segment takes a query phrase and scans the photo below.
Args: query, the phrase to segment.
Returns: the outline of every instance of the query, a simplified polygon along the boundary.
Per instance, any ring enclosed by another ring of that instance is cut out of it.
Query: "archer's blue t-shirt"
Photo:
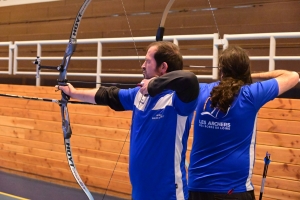
[[[219,84],[219,82],[207,84],[200,84],[200,93],[198,99],[198,105],[196,111],[196,116],[194,122],[194,138],[190,158],[188,185],[190,191],[226,193],[230,190],[234,192],[242,192],[249,191],[254,189],[251,179],[252,175],[255,157],[256,125],[257,113],[262,106],[269,101],[274,99],[278,94],[278,83],[274,78],[266,81],[254,83],[250,85],[246,85],[242,87],[239,94],[225,114],[217,109],[211,108],[209,99],[210,93],[213,87]]]
[[[187,141],[194,110],[196,109],[197,99],[189,103],[184,103],[179,99],[174,91],[166,90],[154,97],[144,96],[139,92],[139,87],[132,89],[124,89],[119,91],[119,98],[125,110],[133,110],[130,136],[129,173],[132,186],[132,196],[133,200],[179,200],[188,199],[188,195],[185,165],[185,158],[187,146]]]

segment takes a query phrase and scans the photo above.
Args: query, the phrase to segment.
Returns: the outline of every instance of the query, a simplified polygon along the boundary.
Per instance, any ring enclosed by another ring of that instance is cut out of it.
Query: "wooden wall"
[[[0,97],[0,170],[50,182],[79,188],[68,167],[63,142],[63,136],[61,128],[61,120],[59,106],[54,103],[13,98]],[[73,132],[71,140],[74,161],[81,177],[91,191],[102,193],[108,188],[107,194],[130,200],[131,187],[128,176],[129,129],[131,121],[131,112],[115,112],[105,106],[98,106],[69,104],[70,119]],[[264,163],[263,159],[267,151],[271,154],[271,162],[269,166],[265,187],[264,200],[296,200],[300,199],[300,142],[299,138],[300,116],[300,100],[290,99],[277,99],[266,104],[259,112],[256,154],[256,162],[254,171],[253,182],[255,186],[255,195],[259,195]],[[55,91],[54,87],[41,87],[1,84],[0,93],[14,94],[47,98],[60,99],[60,93]],[[193,138],[192,129],[191,131],[188,148],[189,155]]]
[[[169,0],[92,0],[84,15],[80,28],[79,38],[124,37],[131,36],[123,8],[123,4],[134,36],[150,36],[155,34],[163,12]],[[55,2],[40,3],[6,7],[1,7],[0,26],[2,30],[0,34],[0,41],[64,39],[68,37],[76,15],[84,0],[63,0]],[[299,31],[300,20],[298,16],[300,6],[298,1],[267,0],[263,2],[259,0],[244,0],[243,2],[235,0],[229,0],[225,2],[222,0],[213,0],[210,5],[215,8],[214,13],[219,30],[221,34],[280,32],[292,32]],[[165,25],[167,35],[180,34],[204,34],[218,32],[211,11],[206,8],[210,8],[209,1],[181,0],[176,0],[172,6]]]
[[[57,104],[40,101],[35,101],[20,99],[1,97],[0,116],[0,163],[1,169],[22,175],[79,188],[68,166],[64,148],[61,124],[60,108]],[[128,152],[129,128],[131,121],[130,112],[115,112],[104,106],[92,106],[88,105],[82,106],[74,105],[69,104],[69,108],[71,124],[73,130],[73,134],[71,138],[71,145],[75,164],[82,179],[91,191],[102,193],[108,188],[107,194],[125,198],[129,196],[131,189],[128,177]],[[8,93],[46,98],[60,98],[59,92],[55,92],[54,88],[11,85],[0,85],[0,93]]]
[[[226,0],[211,0],[211,6],[216,9],[214,13],[217,25],[216,27],[213,17],[208,0],[203,1],[187,0],[176,0],[172,6],[167,18],[165,35],[200,34],[208,34],[220,32],[220,37],[224,34],[261,33],[278,32],[300,32],[300,20],[299,15],[300,5],[298,1],[269,0],[265,1],[257,0]],[[131,31],[133,36],[155,36],[163,12],[169,0],[92,0],[86,11],[80,24],[78,38],[98,38],[131,37]],[[0,41],[54,40],[59,39],[68,39],[74,19],[84,0],[62,0],[60,1],[5,7],[0,7]],[[135,73],[140,74],[140,63],[131,61],[124,63],[123,61],[115,62],[103,61],[103,73]],[[183,55],[212,55],[212,44],[207,42],[191,42],[179,42]],[[289,56],[300,55],[300,44],[299,39],[289,39],[287,40],[277,40],[277,54]],[[118,55],[137,55],[133,43],[104,45],[103,56]],[[261,55],[268,55],[269,49],[269,40],[250,41],[237,43],[248,50],[254,56],[257,52]],[[92,61],[79,61],[70,63],[69,71],[80,73],[96,71],[96,63]],[[6,75],[0,75],[2,83],[35,85],[33,76],[18,75],[10,78]],[[61,48],[50,46],[43,47],[43,56],[64,56],[65,45]],[[91,56],[96,55],[96,48],[91,45],[78,45],[76,56],[87,55]],[[299,66],[299,61],[277,61],[276,67],[299,71],[295,66]],[[20,48],[20,55],[27,56],[37,56],[35,48]],[[263,61],[255,61],[254,67],[256,71],[268,69],[268,63]],[[23,61],[19,63],[21,70],[32,70],[34,66],[29,61]],[[211,61],[186,61],[184,65],[211,65]],[[145,49],[148,43],[136,43],[139,55],[145,55]],[[42,85],[50,86],[52,77],[47,76],[42,78]],[[43,64],[56,66],[61,63],[51,61]],[[202,70],[190,69],[197,74],[206,74]],[[116,79],[109,78],[103,78],[103,81],[116,82]],[[130,26],[129,28],[123,7],[124,5]],[[0,57],[8,51],[0,49]],[[123,81],[136,83],[136,79],[132,79]],[[6,63],[4,68],[8,68]]]
[[[0,164],[2,170],[18,173],[34,178],[77,187],[67,165],[64,149],[59,106],[51,103],[1,97],[0,114]],[[86,183],[90,190],[102,193],[108,187],[108,194],[126,198],[130,198],[130,186],[128,178],[128,129],[130,125],[131,112],[115,112],[106,107],[100,106],[69,105],[73,135],[71,140],[75,162],[80,175]],[[267,104],[259,113],[256,162],[253,180],[258,195],[264,165],[263,161],[266,151],[270,152],[272,161],[269,168],[264,197],[265,200],[278,199],[300,199],[299,136],[299,112],[300,104],[299,100],[277,99]],[[60,0],[62,1],[7,7],[0,7],[0,42],[10,41],[68,39],[77,12],[84,0]],[[300,32],[300,20],[299,15],[300,5],[298,1],[267,0],[263,2],[259,0],[232,0],[228,1],[220,0],[211,1],[212,7],[218,8],[214,12],[220,34],[233,34],[279,32]],[[85,13],[79,29],[78,38],[131,37],[121,0],[93,0]],[[172,12],[167,16],[165,35],[190,34],[205,34],[216,33],[217,29],[211,11],[202,9],[209,8],[208,1],[182,0],[176,0],[171,8]],[[123,0],[133,36],[154,36],[163,11],[169,0]],[[51,87],[37,87],[14,85],[0,85],[0,93],[5,93],[52,98],[60,98],[60,94]],[[204,43],[180,43],[184,55],[205,54],[212,54],[210,44]],[[136,55],[133,44],[117,44],[104,47],[103,55]],[[300,55],[299,40],[281,40],[277,43],[279,55]],[[126,65],[116,62],[103,67],[105,73],[123,73],[129,70],[133,73],[140,73],[138,63],[130,63]],[[268,41],[253,41],[240,44],[250,50],[251,55],[264,55],[268,53]],[[35,84],[34,77],[1,75],[1,83],[14,81],[20,84]],[[86,72],[95,70],[95,63],[77,62],[69,69],[79,73],[83,66],[92,66],[83,68]],[[78,46],[77,51],[78,55],[95,55],[95,46]],[[55,48],[50,46],[46,48],[45,54],[55,56],[62,56],[66,46]],[[299,61],[288,61],[275,64],[280,67],[298,71]],[[31,56],[36,53],[30,48],[24,48],[20,53],[24,56]],[[139,55],[144,55],[146,44],[137,44]],[[256,63],[257,71],[267,69],[267,63]],[[55,85],[50,80],[47,76],[42,84]],[[21,66],[31,70],[31,63],[21,63]],[[0,57],[7,51],[0,48]],[[116,168],[109,185],[109,181],[115,166]],[[189,150],[191,146],[192,134],[190,135]],[[198,74],[210,72],[194,71]],[[239,10],[235,6],[242,6]]]

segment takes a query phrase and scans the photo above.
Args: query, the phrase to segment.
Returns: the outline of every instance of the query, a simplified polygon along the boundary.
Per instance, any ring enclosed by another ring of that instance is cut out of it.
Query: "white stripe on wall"
[[[56,1],[60,1],[58,0],[8,0],[4,1],[0,1],[0,7],[11,6],[26,4],[40,3],[49,2]]]

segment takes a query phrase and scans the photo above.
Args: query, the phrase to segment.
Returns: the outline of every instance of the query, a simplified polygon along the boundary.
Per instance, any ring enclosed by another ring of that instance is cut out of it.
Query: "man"
[[[197,104],[197,99],[199,92],[199,86],[197,78],[192,72],[182,71],[183,65],[182,57],[177,46],[170,42],[155,42],[149,45],[145,61],[141,67],[143,72],[144,78],[140,87],[129,89],[120,89],[116,87],[100,87],[99,89],[85,90],[76,90],[72,85],[64,86],[58,86],[61,90],[72,98],[78,99],[82,101],[104,105],[108,105],[113,109],[119,111],[132,110],[132,120],[130,140],[129,165],[129,173],[132,186],[132,200],[179,200],[188,199],[188,195],[185,166],[185,157],[187,146],[187,141],[193,114]]]
[[[222,52],[219,59],[219,69],[222,80],[208,84],[200,84],[200,92],[194,125],[194,139],[190,156],[189,176],[188,181],[190,200],[227,200],[231,199],[240,200],[251,200],[255,199],[253,185],[251,181],[255,157],[256,127],[256,119],[258,111],[264,104],[293,87],[298,83],[299,79],[298,73],[284,70],[277,70],[268,72],[251,74],[250,69],[250,60],[246,51],[239,47],[235,46],[231,46]],[[269,79],[261,82],[252,83],[252,78]]]

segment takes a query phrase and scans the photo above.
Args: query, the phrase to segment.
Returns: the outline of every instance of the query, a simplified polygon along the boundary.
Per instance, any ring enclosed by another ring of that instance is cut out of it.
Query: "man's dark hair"
[[[157,47],[157,51],[154,56],[155,61],[156,59],[157,67],[158,67],[164,62],[165,62],[169,65],[168,66],[167,72],[169,72],[177,70],[182,70],[183,68],[183,60],[179,47],[175,44],[171,42],[163,41],[157,41],[159,42],[154,42],[149,45],[147,49],[147,51],[150,47],[155,46]]]
[[[246,84],[251,84],[252,82],[250,67],[250,60],[248,55],[245,50],[238,46],[230,46],[222,52],[219,58],[219,72],[221,76],[220,84],[218,86],[214,87],[210,94],[211,96],[211,106],[219,108],[221,111],[226,112],[234,100],[234,99],[239,92],[241,87]]]

